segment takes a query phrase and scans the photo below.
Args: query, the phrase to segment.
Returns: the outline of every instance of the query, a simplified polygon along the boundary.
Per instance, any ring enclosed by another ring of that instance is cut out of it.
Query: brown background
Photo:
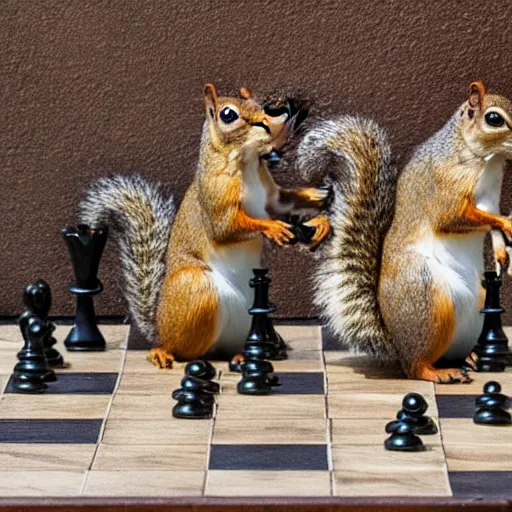
[[[277,87],[298,87],[317,100],[317,112],[337,111],[371,116],[387,128],[401,160],[409,150],[439,128],[463,100],[470,80],[485,79],[490,89],[512,96],[512,3],[486,0],[417,2],[361,0],[355,1],[292,0],[243,1],[165,0],[152,1],[62,0],[35,1],[5,0],[0,3],[0,156],[1,174],[0,317],[20,313],[22,290],[27,283],[42,276],[54,288],[54,315],[73,314],[73,299],[66,290],[72,274],[67,252],[58,232],[60,227],[74,221],[75,207],[82,190],[95,178],[112,171],[141,171],[146,177],[166,181],[180,199],[191,180],[196,162],[202,114],[202,85],[213,80],[223,93],[245,84],[257,91]],[[311,291],[307,278],[313,262],[309,255],[294,248],[270,256],[274,297],[282,317],[314,316],[310,303]],[[108,244],[100,273],[106,289],[96,302],[99,315],[122,315],[125,307],[119,292],[120,279],[113,243]],[[503,197],[503,208],[508,212],[512,180],[507,176]],[[275,176],[279,183],[294,183],[292,173]],[[506,304],[512,305],[512,284],[505,284]]]

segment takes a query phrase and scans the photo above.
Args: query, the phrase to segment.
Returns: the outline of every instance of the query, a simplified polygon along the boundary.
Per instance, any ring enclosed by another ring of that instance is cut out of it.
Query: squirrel
[[[394,165],[386,133],[372,120],[346,116],[321,122],[305,134],[299,145],[296,164],[300,173],[311,182],[323,180],[333,186],[333,200],[326,213],[332,228],[332,236],[316,251],[320,258],[314,276],[315,304],[341,342],[353,349],[371,354],[384,363],[399,363],[407,377],[440,383],[469,382],[468,370],[475,367],[475,356],[471,352],[482,329],[483,319],[479,312],[484,302],[484,290],[481,284],[481,273],[484,269],[484,236],[492,229],[495,259],[503,266],[507,265],[503,234],[512,238],[512,220],[498,214],[504,166],[512,157],[512,102],[500,95],[487,93],[483,82],[472,82],[467,99],[440,130],[419,146],[400,173]],[[463,368],[436,369],[435,364],[442,356],[449,360],[468,357]]]
[[[251,318],[248,311],[251,306],[253,293],[249,285],[252,269],[261,266],[263,236],[281,246],[293,239],[292,226],[276,218],[288,214],[296,208],[318,213],[326,202],[329,190],[313,188],[287,189],[278,187],[269,172],[265,157],[281,147],[304,114],[294,100],[276,101],[261,106],[246,87],[240,89],[240,98],[218,96],[215,86],[209,83],[204,86],[205,119],[196,174],[177,211],[173,199],[164,196],[160,185],[148,182],[139,175],[118,175],[103,177],[89,187],[80,205],[80,222],[90,225],[112,223],[117,237],[126,284],[125,293],[132,318],[143,335],[154,345],[147,358],[159,368],[171,368],[174,361],[194,360],[215,349],[234,354],[241,351],[250,327]],[[305,223],[316,229],[310,241],[316,245],[331,231],[325,215],[318,215]]]

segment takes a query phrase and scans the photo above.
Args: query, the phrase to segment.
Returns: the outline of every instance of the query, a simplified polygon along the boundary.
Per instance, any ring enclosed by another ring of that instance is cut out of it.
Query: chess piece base
[[[393,433],[387,440],[386,438],[384,445],[387,450],[395,451],[399,451],[416,452],[425,450],[425,446],[419,437],[414,434],[397,434]]]
[[[483,408],[478,410],[477,410],[473,419],[475,424],[486,425],[490,425],[503,426],[512,424],[512,419],[511,414],[504,410],[491,411],[487,409]]]
[[[180,404],[176,404],[173,408],[172,413],[173,417],[183,419],[210,419],[213,415],[213,405],[209,406],[199,402],[196,404],[192,403]]]
[[[106,351],[106,343],[99,329],[95,328],[78,328],[75,325],[64,341],[64,345],[68,351]]]
[[[44,393],[48,388],[48,387],[41,378],[25,375],[14,376],[13,383],[13,388],[16,393],[37,394]]]
[[[252,395],[268,395],[272,393],[272,383],[267,380],[244,378],[237,384],[237,392],[241,394]]]

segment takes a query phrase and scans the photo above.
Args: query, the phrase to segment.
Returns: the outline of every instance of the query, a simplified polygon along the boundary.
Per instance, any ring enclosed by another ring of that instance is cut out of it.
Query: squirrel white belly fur
[[[132,318],[148,341],[156,346],[150,351],[149,358],[157,367],[170,368],[175,359],[188,360],[199,358],[216,347],[233,354],[242,350],[250,325],[249,310],[253,294],[249,284],[253,269],[260,266],[264,236],[281,246],[293,237],[290,226],[275,218],[295,208],[321,209],[327,197],[327,191],[312,188],[296,189],[280,189],[273,180],[261,155],[281,145],[295,125],[300,109],[292,99],[278,100],[269,105],[260,105],[245,87],[240,90],[241,98],[218,97],[214,86],[208,83],[204,89],[205,115],[198,166],[195,177],[176,213],[171,200],[164,199],[158,188],[139,177],[118,176],[101,179],[89,189],[81,205],[81,221],[92,226],[110,222],[121,247],[121,258],[126,284],[126,294]],[[308,223],[317,228],[312,242],[317,243],[330,231],[326,216],[318,216]]]
[[[354,349],[372,354],[382,361],[398,361],[407,376],[441,383],[468,382],[470,377],[458,368],[438,369],[435,364],[441,356],[455,357],[467,356],[476,342],[482,328],[482,317],[479,312],[485,298],[481,278],[484,269],[483,242],[486,233],[494,229],[493,242],[500,239],[500,232],[512,238],[512,220],[498,214],[504,162],[512,159],[512,102],[502,96],[487,93],[481,81],[470,85],[469,97],[457,110],[443,128],[418,147],[411,159],[398,175],[393,164],[386,136],[374,122],[348,116],[322,122],[305,135],[298,149],[298,164],[304,176],[318,183],[324,180],[333,184],[334,198],[328,214],[334,235],[320,247],[318,268],[315,274],[315,301],[331,328],[343,343]],[[493,251],[497,260],[503,267],[509,263],[502,238]],[[466,363],[474,368],[476,355],[471,354]]]

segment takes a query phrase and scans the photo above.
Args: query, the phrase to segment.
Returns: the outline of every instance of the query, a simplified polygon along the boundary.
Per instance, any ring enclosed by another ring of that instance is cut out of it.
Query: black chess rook
[[[93,296],[103,291],[102,284],[97,275],[100,261],[108,236],[108,227],[91,227],[84,225],[76,227],[67,227],[62,229],[61,233],[67,245],[70,255],[76,281],[75,285],[70,287],[70,292],[76,296],[76,314],[74,326],[66,338],[64,343],[68,351],[103,351],[106,347],[105,340],[97,325],[93,300]]]

